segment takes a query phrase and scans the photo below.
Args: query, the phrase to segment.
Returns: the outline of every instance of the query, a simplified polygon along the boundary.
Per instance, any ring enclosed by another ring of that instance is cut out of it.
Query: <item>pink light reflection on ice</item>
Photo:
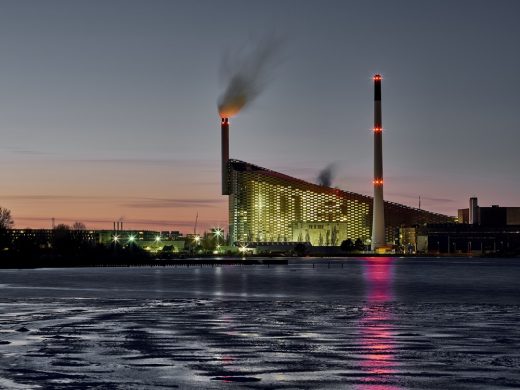
[[[366,290],[365,297],[366,302],[363,311],[364,315],[359,322],[359,327],[361,358],[360,369],[365,375],[361,377],[363,382],[355,387],[361,390],[392,390],[401,388],[393,384],[393,374],[398,373],[395,352],[394,332],[392,328],[392,316],[384,305],[393,300],[393,283],[394,259],[389,257],[375,257],[362,259],[363,275]]]

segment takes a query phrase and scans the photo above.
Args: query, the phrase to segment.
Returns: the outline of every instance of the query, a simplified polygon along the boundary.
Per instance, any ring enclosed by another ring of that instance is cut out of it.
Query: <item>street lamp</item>
[[[156,253],[159,251],[160,246],[159,246],[161,241],[161,237],[162,236],[158,235],[156,237],[155,235],[154,244],[154,249]]]
[[[220,247],[220,237],[224,236],[223,235],[223,230],[219,227],[217,227],[213,229],[214,231],[214,235],[216,239],[216,242],[217,252]]]
[[[201,240],[201,237],[199,235],[195,235],[193,238],[193,243],[194,243],[191,249],[192,251],[193,254],[197,248],[198,247]]]
[[[245,257],[248,249],[247,245],[241,245],[239,248],[239,252],[241,253],[243,257]]]

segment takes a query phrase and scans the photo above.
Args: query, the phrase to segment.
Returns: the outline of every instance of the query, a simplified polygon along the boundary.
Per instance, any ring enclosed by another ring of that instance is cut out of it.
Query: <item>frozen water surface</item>
[[[0,389],[64,389],[73,388],[118,389],[164,388],[199,389],[243,388],[258,389],[370,389],[385,390],[405,388],[460,389],[520,388],[520,259],[359,258],[339,260],[316,259],[292,260],[288,266],[249,266],[0,270]]]

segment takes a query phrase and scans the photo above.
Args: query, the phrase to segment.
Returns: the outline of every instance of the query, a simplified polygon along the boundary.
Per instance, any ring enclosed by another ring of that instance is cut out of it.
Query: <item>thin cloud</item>
[[[28,149],[6,148],[2,148],[7,152],[18,155],[22,158],[21,156],[32,156],[31,161],[37,160],[40,155],[42,160],[48,163],[89,165],[120,166],[118,165],[128,166],[156,166],[181,168],[196,168],[200,171],[202,170],[212,172],[216,170],[214,160],[205,160],[207,159],[196,160],[169,158],[145,158],[123,157],[119,158],[115,157],[87,158],[70,158],[66,156],[55,153]]]
[[[226,199],[213,198],[197,199],[154,198],[142,197],[107,196],[88,196],[39,194],[37,195],[0,195],[1,200],[16,201],[74,201],[81,202],[85,201],[90,202],[97,201],[119,201],[123,200],[127,202],[122,205],[126,207],[145,208],[179,208],[202,207],[215,207],[228,202]]]
[[[426,201],[438,203],[453,203],[456,201],[455,200],[447,198],[441,198],[424,196],[417,194],[404,193],[394,192],[388,192],[387,195],[394,196],[411,199],[416,199],[418,200],[420,195],[421,200]]]
[[[456,202],[455,200],[446,198],[445,198],[425,197],[421,196],[421,199],[438,203],[452,203]]]
[[[166,158],[163,159],[159,158],[100,158],[98,159],[60,159],[59,162],[66,161],[71,163],[100,164],[107,165],[105,164],[122,165],[151,165],[155,166],[160,165],[168,165],[166,166],[174,165],[177,167],[192,167],[196,166],[201,167],[206,167],[214,165],[214,161],[208,160],[186,160]]]
[[[102,219],[80,218],[63,218],[55,218],[56,223],[61,223],[66,222],[66,223],[79,221],[86,223],[111,223],[119,219]],[[15,222],[26,221],[51,222],[53,218],[51,217],[39,217],[21,216],[15,215]]]
[[[59,195],[42,194],[38,195],[0,195],[0,198],[4,200],[29,201],[88,201],[92,201],[112,199],[121,199],[118,197],[94,196],[86,196],[64,195]]]
[[[38,156],[45,155],[53,155],[53,153],[40,151],[34,150],[25,150],[19,149],[21,150],[15,150],[11,152],[15,154],[28,155]]]
[[[125,230],[138,230],[144,227],[164,228],[175,229],[190,228],[190,231],[195,225],[195,217],[193,220],[185,221],[164,220],[150,219],[123,219],[124,227]],[[87,218],[78,217],[74,218],[63,218],[59,217],[55,219],[55,224],[64,223],[71,224],[77,221],[83,222],[87,225],[87,229],[92,227],[88,225],[95,225],[95,229],[99,229],[99,224],[105,225],[104,230],[111,230],[113,222],[119,221],[119,219]],[[21,226],[20,222],[48,222],[49,229],[53,218],[47,217],[15,216],[15,221],[18,226]],[[198,226],[201,231],[206,230],[215,226],[222,226],[222,220],[207,220],[199,219]]]
[[[124,205],[125,207],[142,208],[185,208],[208,207],[216,207],[222,205],[228,201],[224,199],[151,199],[143,199],[137,202],[128,203]]]
[[[49,155],[55,155],[55,153],[39,150],[34,149],[30,149],[15,147],[4,147],[2,149],[13,154],[24,155],[38,156]]]

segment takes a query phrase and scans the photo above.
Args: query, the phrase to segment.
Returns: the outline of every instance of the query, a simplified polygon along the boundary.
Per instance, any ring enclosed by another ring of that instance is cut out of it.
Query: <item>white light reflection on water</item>
[[[361,357],[360,367],[364,375],[362,383],[356,387],[361,390],[393,390],[400,387],[393,385],[398,364],[395,354],[395,335],[392,326],[394,319],[390,311],[385,309],[385,304],[394,301],[393,285],[394,269],[393,258],[387,257],[377,257],[375,258],[366,258],[362,261],[366,303],[363,308],[364,315],[359,322]]]

